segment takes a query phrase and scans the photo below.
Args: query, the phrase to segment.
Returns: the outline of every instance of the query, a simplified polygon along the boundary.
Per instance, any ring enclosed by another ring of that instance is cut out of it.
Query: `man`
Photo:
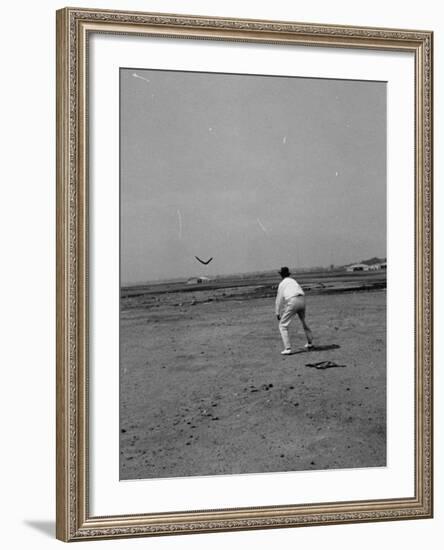
[[[303,327],[307,339],[307,343],[304,347],[307,349],[313,349],[312,339],[313,340],[311,331],[305,321],[305,296],[301,287],[296,280],[291,277],[288,267],[282,267],[279,272],[282,278],[282,280],[279,285],[276,299],[275,310],[277,318],[279,322],[279,329],[284,345],[284,350],[280,353],[283,355],[291,355],[291,348],[288,330],[289,325],[294,315],[298,315]]]

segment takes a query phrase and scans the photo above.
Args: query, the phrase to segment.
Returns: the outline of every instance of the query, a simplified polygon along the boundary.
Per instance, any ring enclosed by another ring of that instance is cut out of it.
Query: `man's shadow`
[[[330,344],[326,345],[315,345],[311,348],[307,349],[305,348],[298,350],[293,351],[291,354],[310,353],[322,351],[327,351],[337,349],[341,348],[340,347],[340,346],[336,344]]]

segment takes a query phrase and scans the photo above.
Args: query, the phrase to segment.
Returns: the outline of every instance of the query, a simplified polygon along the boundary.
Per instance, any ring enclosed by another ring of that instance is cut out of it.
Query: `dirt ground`
[[[244,291],[202,291],[195,294],[176,292],[151,295],[149,305],[136,297],[122,305],[120,335],[120,479],[160,478],[183,476],[314,470],[384,466],[386,462],[386,290],[343,292],[332,294],[307,295],[307,321],[313,332],[316,350],[302,353],[305,339],[297,318],[291,324],[293,349],[299,352],[285,357],[280,355],[282,345],[274,312],[274,298]],[[328,360],[338,365],[321,370],[306,365]]]

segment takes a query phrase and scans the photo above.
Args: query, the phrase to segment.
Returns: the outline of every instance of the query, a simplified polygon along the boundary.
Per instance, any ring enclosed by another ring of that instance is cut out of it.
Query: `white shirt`
[[[301,287],[296,280],[290,277],[285,277],[281,282],[278,287],[275,309],[276,315],[280,314],[283,304],[287,302],[291,299],[299,295],[305,295]]]

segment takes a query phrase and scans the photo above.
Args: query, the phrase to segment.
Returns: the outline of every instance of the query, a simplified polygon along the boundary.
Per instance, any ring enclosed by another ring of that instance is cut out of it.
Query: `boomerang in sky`
[[[213,259],[213,258],[212,256],[209,260],[205,261],[196,256],[195,257],[198,261],[204,265],[208,265]]]

